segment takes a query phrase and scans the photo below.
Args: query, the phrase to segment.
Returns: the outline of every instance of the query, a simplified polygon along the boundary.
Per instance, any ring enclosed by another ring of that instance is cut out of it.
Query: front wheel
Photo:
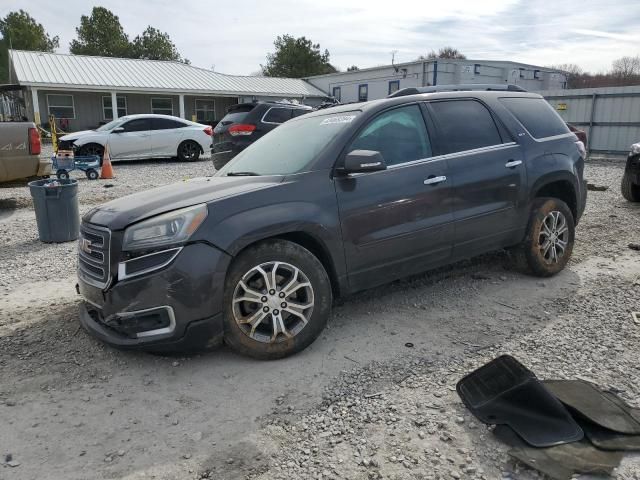
[[[248,249],[239,255],[230,268],[225,285],[224,304],[224,323],[226,343],[240,353],[261,359],[274,359],[286,357],[302,350],[312,343],[324,328],[330,314],[332,301],[332,291],[328,275],[320,261],[309,251],[297,244],[281,240],[269,240]]]
[[[180,161],[198,161],[200,154],[200,146],[196,142],[192,141],[184,141],[179,145],[177,154]]]
[[[86,175],[89,180],[96,180],[99,178],[99,174],[97,170],[93,169],[89,169],[86,171]]]
[[[623,196],[627,201],[634,202],[640,202],[640,185],[638,185],[633,182],[633,178],[631,174],[625,172],[622,179],[621,186],[621,192]]]
[[[67,180],[70,178],[69,173],[69,172],[63,169],[59,169],[56,173],[56,177],[60,180]]]
[[[548,277],[556,274],[564,269],[571,255],[575,237],[575,227],[573,214],[564,201],[554,198],[539,198],[534,201],[530,215],[525,239],[519,247],[513,252],[519,266],[535,276]]]

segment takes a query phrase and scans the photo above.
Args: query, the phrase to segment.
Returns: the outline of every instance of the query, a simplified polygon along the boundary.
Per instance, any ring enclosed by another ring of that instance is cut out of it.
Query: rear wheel
[[[63,169],[61,169],[56,172],[56,177],[61,180],[67,180],[70,178],[69,173],[69,172]]]
[[[89,180],[97,180],[99,177],[99,172],[94,169],[89,169],[86,171],[86,175]]]
[[[177,154],[180,161],[198,161],[200,154],[200,147],[197,143],[193,141],[188,140],[183,142],[179,145]]]
[[[326,325],[331,310],[332,294],[329,278],[322,264],[311,252],[294,243],[281,240],[270,240],[248,249],[235,260],[231,267],[225,284],[224,311],[225,342],[240,353],[261,359],[276,359],[291,355],[304,349],[314,341]]]
[[[625,172],[622,179],[621,186],[621,193],[625,199],[631,202],[640,202],[640,186],[634,183],[632,177],[629,173]]]
[[[574,243],[575,229],[573,214],[564,201],[554,198],[538,198],[534,202],[530,216],[525,239],[521,245],[513,252],[516,261],[519,266],[533,275],[544,277],[552,276],[564,269],[571,255]]]

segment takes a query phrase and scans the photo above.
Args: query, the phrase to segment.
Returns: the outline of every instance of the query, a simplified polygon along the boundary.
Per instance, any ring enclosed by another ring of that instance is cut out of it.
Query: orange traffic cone
[[[103,159],[100,177],[102,179],[114,179],[114,174],[108,150],[108,145],[105,145],[105,147],[103,155]]]

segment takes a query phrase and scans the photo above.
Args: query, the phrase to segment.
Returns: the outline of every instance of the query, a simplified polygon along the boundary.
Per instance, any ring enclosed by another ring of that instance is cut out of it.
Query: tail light
[[[208,136],[212,136],[213,134],[213,130],[211,126],[207,126],[204,130],[204,133],[208,135]]]
[[[29,128],[28,132],[29,144],[29,148],[30,154],[35,155],[39,155],[41,152],[41,142],[39,133],[36,128]]]
[[[576,141],[575,143],[579,151],[579,152],[583,159],[585,159],[587,155],[586,149],[584,143],[581,141]]]
[[[256,128],[256,126],[252,124],[237,124],[231,126],[228,130],[231,136],[247,135],[251,135]]]

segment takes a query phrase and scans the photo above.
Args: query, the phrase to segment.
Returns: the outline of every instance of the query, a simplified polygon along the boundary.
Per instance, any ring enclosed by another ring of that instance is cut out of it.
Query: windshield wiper
[[[238,172],[229,172],[225,175],[228,176],[259,176],[261,175],[255,172],[245,171],[240,171]]]

